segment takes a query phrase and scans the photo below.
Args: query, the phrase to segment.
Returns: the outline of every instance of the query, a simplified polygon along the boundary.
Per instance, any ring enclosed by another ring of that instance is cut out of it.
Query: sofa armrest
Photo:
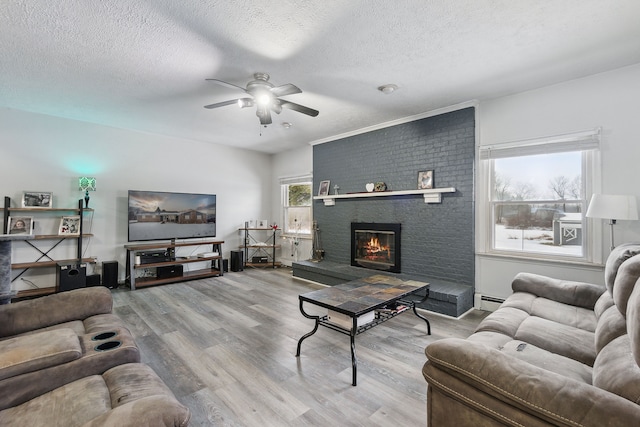
[[[509,405],[514,413],[526,413],[555,425],[577,425],[592,426],[615,425],[635,425],[640,417],[640,406],[626,399],[591,385],[577,381],[535,366],[502,353],[498,350],[484,345],[463,339],[449,338],[431,343],[426,350],[428,360],[423,369],[423,374],[430,386],[472,407],[478,402],[465,401],[471,393],[456,392],[456,385],[462,383],[485,396],[490,396],[496,402]],[[481,413],[486,407],[486,401],[484,405],[475,405]],[[503,409],[498,416],[508,416]]]
[[[104,287],[90,287],[59,293],[38,298],[4,305],[0,305],[0,337],[6,337],[16,335],[50,326],[75,320],[83,320],[93,315],[111,313],[113,303],[110,291]]]
[[[606,289],[603,285],[599,285],[583,282],[562,280],[540,275],[529,273],[518,273],[512,281],[512,288],[514,292],[526,292],[541,297],[566,304],[585,308],[593,310],[596,302]]]

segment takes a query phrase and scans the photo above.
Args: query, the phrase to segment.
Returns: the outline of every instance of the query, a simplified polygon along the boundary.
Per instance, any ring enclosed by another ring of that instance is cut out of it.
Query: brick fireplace
[[[386,271],[396,273],[401,273],[401,224],[395,223],[351,223],[351,265],[376,270]]]
[[[426,281],[431,284],[430,298],[424,307],[446,314],[457,316],[472,307],[475,276],[474,212],[473,183],[475,160],[475,112],[472,107],[454,111],[314,145],[313,150],[313,188],[318,189],[321,181],[329,179],[332,192],[337,187],[340,195],[365,192],[367,183],[384,182],[389,191],[413,190],[417,188],[418,171],[433,170],[435,188],[454,187],[457,192],[443,196],[442,203],[426,204],[421,195],[350,198],[336,199],[334,206],[327,206],[320,200],[314,200],[313,216],[318,225],[320,239],[325,256],[322,262],[301,262],[294,266],[294,276],[333,285],[379,273],[374,270],[353,266],[350,261],[352,251],[350,229],[352,223],[402,223],[401,272],[397,273],[399,277]]]

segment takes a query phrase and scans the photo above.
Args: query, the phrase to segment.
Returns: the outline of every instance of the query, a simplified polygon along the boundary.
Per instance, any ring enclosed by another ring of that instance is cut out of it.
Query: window
[[[283,213],[283,234],[288,235],[300,236],[303,235],[310,236],[312,232],[312,186],[311,177],[301,177],[293,179],[291,178],[281,180]]]
[[[487,228],[488,252],[518,254],[542,258],[561,258],[587,260],[591,254],[585,218],[587,203],[593,190],[594,155],[599,143],[599,131],[595,131],[493,146],[480,149],[481,166],[485,177],[488,204],[484,215]]]

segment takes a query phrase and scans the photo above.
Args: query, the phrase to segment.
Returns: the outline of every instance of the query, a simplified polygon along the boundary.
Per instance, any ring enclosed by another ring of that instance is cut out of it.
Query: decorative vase
[[[374,188],[375,188],[375,184],[373,183],[367,183],[365,187],[368,193],[369,192],[373,192]]]

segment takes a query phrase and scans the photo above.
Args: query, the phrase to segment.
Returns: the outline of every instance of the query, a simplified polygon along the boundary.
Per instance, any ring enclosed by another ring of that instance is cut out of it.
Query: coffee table
[[[302,315],[307,318],[315,320],[314,328],[298,340],[296,357],[300,356],[302,341],[316,333],[320,325],[350,336],[352,368],[352,385],[356,387],[357,373],[357,362],[355,348],[355,336],[411,309],[415,315],[426,322],[428,336],[431,332],[429,320],[416,311],[416,304],[426,301],[429,294],[429,284],[412,280],[404,281],[387,275],[375,275],[369,277],[299,295],[299,305]],[[345,317],[350,321],[350,328],[343,323],[339,324],[331,321],[329,315],[311,315],[304,311],[304,303],[326,308],[336,316]],[[422,291],[426,292],[424,296],[417,300],[407,298]],[[374,319],[362,325],[362,318]]]

